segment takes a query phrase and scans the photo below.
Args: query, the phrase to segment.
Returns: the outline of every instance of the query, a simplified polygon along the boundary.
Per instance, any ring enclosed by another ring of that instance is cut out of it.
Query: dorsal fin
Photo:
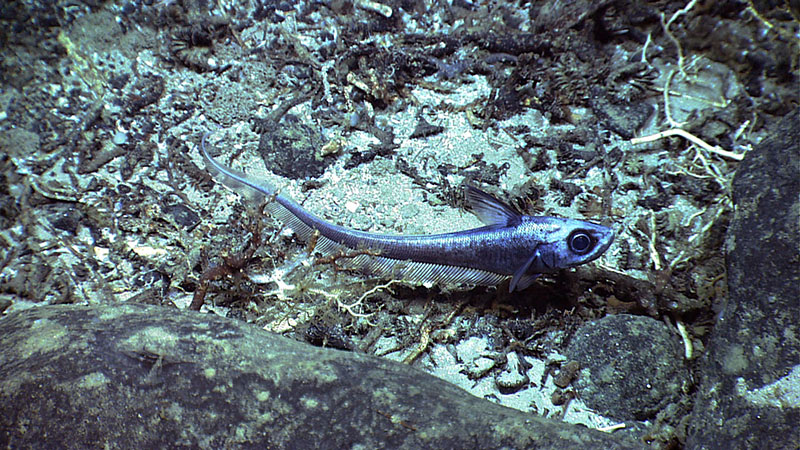
[[[513,226],[521,223],[521,215],[508,205],[489,194],[471,185],[466,185],[466,196],[467,202],[472,211],[485,225],[492,226]]]

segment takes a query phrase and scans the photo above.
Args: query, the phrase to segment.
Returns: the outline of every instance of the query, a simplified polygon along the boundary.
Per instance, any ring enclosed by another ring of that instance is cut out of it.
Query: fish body
[[[335,225],[312,214],[291,199],[279,194],[272,186],[217,162],[206,150],[204,136],[201,148],[208,169],[216,179],[233,190],[258,203],[269,199],[268,208],[303,239],[318,239],[314,250],[326,254],[349,251],[354,255],[350,260],[351,265],[375,274],[395,278],[443,283],[462,283],[478,285],[496,285],[510,277],[509,291],[520,290],[527,287],[540,275],[590,262],[604,253],[613,242],[614,232],[608,227],[574,219],[522,215],[509,206],[477,188],[467,186],[467,199],[472,210],[486,226],[473,229],[435,235],[386,235],[361,231]]]

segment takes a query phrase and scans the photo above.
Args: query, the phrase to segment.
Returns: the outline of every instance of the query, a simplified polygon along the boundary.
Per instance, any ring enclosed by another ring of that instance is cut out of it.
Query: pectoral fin
[[[517,282],[516,286],[516,290],[520,291],[525,289],[531,285],[541,274],[526,274],[521,277]]]
[[[530,286],[533,282],[540,274],[527,274],[526,272],[531,265],[539,256],[538,250],[535,250],[530,258],[514,272],[509,287],[509,292],[513,292],[515,290],[522,290]]]

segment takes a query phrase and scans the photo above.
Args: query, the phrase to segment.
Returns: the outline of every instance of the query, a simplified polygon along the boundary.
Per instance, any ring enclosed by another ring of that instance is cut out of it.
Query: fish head
[[[550,217],[525,217],[538,223],[539,228],[547,231],[539,237],[535,252],[535,256],[526,271],[529,274],[553,272],[562,269],[573,267],[593,261],[602,255],[612,245],[615,235],[614,230],[605,226],[584,221],[573,219]]]

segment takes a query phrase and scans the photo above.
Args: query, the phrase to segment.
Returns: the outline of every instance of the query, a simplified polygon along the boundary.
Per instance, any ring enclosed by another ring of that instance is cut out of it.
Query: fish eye
[[[576,253],[581,254],[587,253],[592,248],[593,240],[589,234],[583,231],[576,231],[571,234],[568,238],[568,242],[570,249]]]

